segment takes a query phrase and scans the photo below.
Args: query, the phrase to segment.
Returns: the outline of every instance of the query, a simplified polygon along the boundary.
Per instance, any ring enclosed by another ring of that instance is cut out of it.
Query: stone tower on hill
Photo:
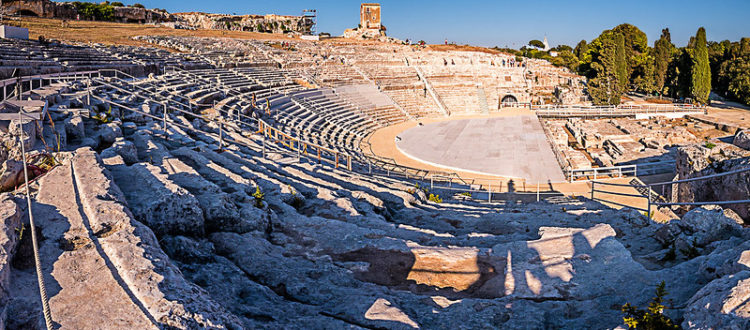
[[[362,3],[360,10],[360,25],[362,29],[380,30],[381,26],[381,13],[380,4],[374,3]]]

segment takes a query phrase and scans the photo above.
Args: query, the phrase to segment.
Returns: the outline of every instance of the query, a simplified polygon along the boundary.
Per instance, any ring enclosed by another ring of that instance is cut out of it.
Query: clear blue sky
[[[662,28],[669,26],[673,41],[677,46],[684,46],[700,26],[706,27],[708,39],[718,41],[726,39],[735,41],[744,36],[750,37],[750,0],[586,0],[516,0],[510,1],[444,0],[422,1],[400,0],[381,0],[382,19],[388,30],[388,34],[401,39],[424,40],[430,43],[442,43],[446,38],[459,44],[468,44],[484,46],[507,46],[518,48],[532,39],[541,39],[546,35],[551,45],[566,44],[573,46],[582,39],[591,40],[604,30],[625,22],[636,25],[648,35],[650,45],[659,37]],[[358,26],[360,1],[296,0],[279,1],[273,0],[258,1],[204,0],[137,0],[148,8],[159,7],[171,12],[194,11],[218,13],[299,15],[304,8],[318,9],[318,31],[339,35],[344,29]],[[121,1],[130,4],[137,1]]]

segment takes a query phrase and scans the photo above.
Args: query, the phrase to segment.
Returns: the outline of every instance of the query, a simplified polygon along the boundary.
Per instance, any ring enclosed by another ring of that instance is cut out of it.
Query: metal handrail
[[[691,206],[714,205],[726,205],[750,203],[749,199],[739,200],[717,201],[691,202],[660,202],[653,200],[654,193],[653,187],[706,180],[721,177],[743,173],[750,172],[750,167],[747,167],[726,172],[685,179],[645,184],[621,184],[596,181],[591,181],[591,199],[594,200],[596,192],[609,194],[643,198],[647,199],[648,205],[646,211],[650,217],[652,205],[659,206]],[[643,194],[638,195],[598,190],[594,186],[601,185],[639,188],[646,189],[645,197]],[[615,203],[614,201],[602,200],[608,203]]]
[[[4,79],[5,80],[0,80],[0,86],[2,89],[2,97],[1,102],[7,100],[12,96],[7,93],[7,86],[16,86],[20,83],[22,88],[24,82],[29,82],[29,89],[25,92],[35,90],[33,82],[35,80],[39,80],[39,86],[36,88],[41,88],[44,84],[44,80],[59,80],[72,78],[77,81],[79,76],[86,76],[90,79],[92,74],[100,74],[98,70],[96,71],[87,71],[65,72],[35,75]],[[19,94],[18,88],[13,88],[12,97],[20,97],[24,92],[22,89]]]

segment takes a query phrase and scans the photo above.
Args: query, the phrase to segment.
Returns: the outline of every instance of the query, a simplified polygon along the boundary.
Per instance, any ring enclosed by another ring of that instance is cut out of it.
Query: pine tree
[[[669,67],[670,60],[674,51],[674,46],[671,42],[671,36],[668,28],[662,30],[662,36],[654,43],[654,81],[656,89],[659,93],[663,93],[667,77],[667,71]]]
[[[697,32],[694,42],[694,46],[692,72],[692,85],[690,91],[693,98],[699,103],[706,104],[711,90],[711,74],[708,55],[708,50],[706,42],[706,34],[705,30],[702,26]]]
[[[620,33],[615,33],[615,75],[616,75],[619,87],[619,90],[623,91],[627,89],[629,78],[624,36]]]

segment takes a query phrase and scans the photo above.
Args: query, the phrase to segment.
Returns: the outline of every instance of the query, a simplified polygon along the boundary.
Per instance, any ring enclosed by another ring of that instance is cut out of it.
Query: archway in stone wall
[[[35,17],[39,17],[40,15],[33,11],[28,9],[20,9],[16,11],[15,15],[22,16],[28,16]]]
[[[518,99],[513,95],[509,94],[504,96],[503,96],[500,102],[499,107],[500,108],[510,105],[518,103]]]

